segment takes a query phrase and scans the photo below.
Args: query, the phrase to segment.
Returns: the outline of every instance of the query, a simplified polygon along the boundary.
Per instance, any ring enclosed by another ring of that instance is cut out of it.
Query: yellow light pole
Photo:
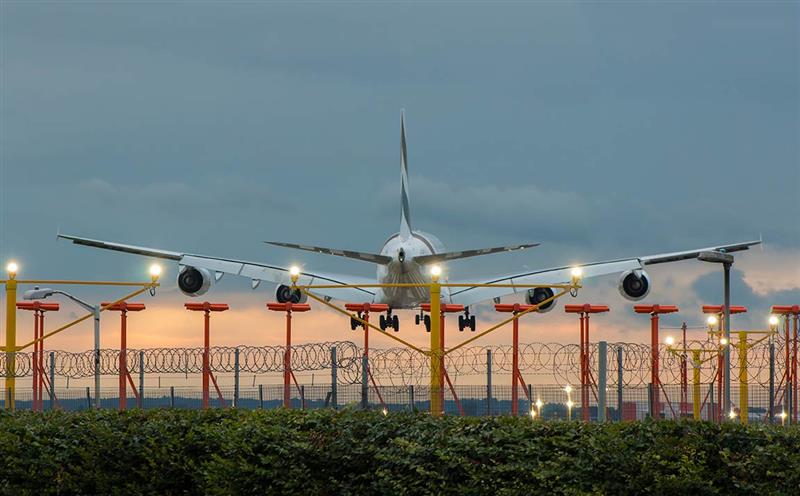
[[[16,341],[16,302],[17,284],[16,277],[18,269],[18,265],[12,261],[6,267],[8,278],[5,283],[7,304],[6,315],[6,375],[5,386],[6,384],[5,405],[6,409],[14,411],[15,407],[15,381],[16,369],[15,365]]]
[[[430,347],[431,351],[430,358],[430,413],[434,416],[439,416],[443,414],[442,396],[440,391],[442,375],[441,363],[442,355],[441,342],[440,335],[441,331],[440,322],[440,316],[441,312],[440,307],[441,287],[439,282],[439,278],[441,274],[441,269],[438,265],[434,265],[430,270],[431,277],[430,292],[430,312],[431,318]]]
[[[675,339],[669,335],[665,340],[667,347],[667,351],[677,357],[683,357],[687,352],[691,352],[692,356],[691,362],[693,370],[692,381],[693,419],[697,421],[701,420],[701,394],[700,369],[703,364],[719,356],[722,351],[722,346],[726,345],[727,341],[723,337],[719,349],[691,348],[687,347],[679,349],[674,348]],[[708,358],[702,359],[703,352],[709,354]],[[709,317],[709,324],[711,324],[710,319]]]

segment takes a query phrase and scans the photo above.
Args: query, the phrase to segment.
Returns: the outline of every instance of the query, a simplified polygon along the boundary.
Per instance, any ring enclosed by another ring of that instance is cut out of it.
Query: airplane
[[[301,270],[297,284],[352,285],[382,283],[414,283],[425,284],[430,281],[429,270],[434,265],[465,258],[532,248],[540,243],[532,243],[459,251],[446,251],[441,241],[432,234],[412,228],[410,211],[408,161],[404,112],[401,112],[401,126],[400,229],[386,239],[378,254],[282,242],[264,241],[271,245],[364,261],[377,267],[376,279]],[[176,284],[185,295],[196,297],[205,294],[225,273],[250,278],[254,291],[264,280],[276,285],[275,297],[278,302],[304,302],[307,296],[291,286],[290,268],[265,263],[236,260],[104,241],[59,233],[58,237],[80,245],[175,261],[180,268]],[[737,252],[762,243],[757,240],[669,253],[634,257],[579,265],[583,279],[612,274],[620,274],[618,288],[621,295],[628,300],[637,301],[646,297],[652,286],[652,278],[644,271],[645,266],[697,258],[703,252]],[[399,309],[418,309],[428,298],[427,287],[344,288],[318,289],[313,292],[328,301],[384,303],[389,305],[388,313],[380,316],[380,329],[399,331],[400,325],[398,317],[393,311]],[[442,302],[463,305],[466,311],[459,318],[459,330],[475,330],[475,316],[470,314],[470,307],[482,302],[492,300],[499,302],[501,298],[522,292],[527,304],[540,304],[554,295],[553,289],[544,287],[534,289],[466,286],[458,288],[442,287]],[[491,277],[481,283],[530,285],[565,284],[571,280],[572,265]],[[539,306],[540,313],[553,310],[555,299]],[[422,318],[429,329],[429,315]],[[421,315],[416,315],[416,324],[420,323]]]

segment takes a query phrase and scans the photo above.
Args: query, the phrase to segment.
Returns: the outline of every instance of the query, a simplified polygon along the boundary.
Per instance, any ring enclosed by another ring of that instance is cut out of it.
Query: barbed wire
[[[526,376],[542,376],[547,381],[562,384],[578,384],[580,375],[580,347],[576,344],[548,343],[526,343],[519,347],[519,368]],[[327,342],[300,344],[292,346],[292,367],[295,372],[311,372],[331,369],[331,348],[336,347],[337,375],[341,383],[355,383],[360,381],[362,348],[350,341]],[[369,366],[374,378],[384,384],[397,385],[426,384],[429,379],[429,357],[413,350],[398,348],[370,349]],[[234,373],[238,354],[239,373],[263,374],[282,373],[285,347],[281,346],[210,347],[210,366],[213,373]],[[127,366],[130,373],[161,374],[198,374],[202,372],[203,348],[150,348],[141,350],[131,349],[127,350]],[[445,370],[453,380],[465,376],[485,376],[490,366],[493,374],[511,374],[514,349],[509,345],[462,347],[446,355]],[[617,385],[620,376],[618,354],[621,350],[622,383],[626,386],[641,386],[650,382],[652,350],[648,344],[628,343],[607,343],[606,378],[608,386]],[[45,351],[45,372],[52,370],[57,376],[79,379],[94,375],[94,351],[83,352]],[[685,366],[683,354],[671,352],[663,344],[659,349],[660,379],[663,384],[680,384],[684,367],[690,382],[693,370],[691,352],[687,353]],[[751,383],[765,385],[769,384],[770,351],[769,344],[764,342],[749,348],[747,356],[748,377]],[[703,362],[699,367],[701,382],[708,383],[714,380],[718,370],[717,346],[709,341],[693,341],[686,344],[688,349],[700,349]],[[100,352],[100,375],[115,375],[119,373],[119,350],[105,349]],[[15,377],[32,376],[32,353],[17,352]],[[775,339],[774,366],[778,378],[786,368],[783,339]],[[599,371],[599,345],[591,342],[588,350],[590,370],[597,381]],[[739,353],[737,346],[729,346],[733,381],[738,379]],[[0,354],[0,369],[5,370],[7,354]]]

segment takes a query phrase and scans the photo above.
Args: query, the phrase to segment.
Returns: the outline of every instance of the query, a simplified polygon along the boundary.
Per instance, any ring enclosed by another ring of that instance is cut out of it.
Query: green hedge
[[[4,494],[292,494],[304,496],[331,494],[455,494],[459,495],[592,494],[800,494],[800,429],[796,428],[663,421],[659,422],[600,424],[532,422],[529,418],[432,418],[424,414],[391,414],[325,411],[135,410],[124,413],[107,411],[0,414],[0,490]]]

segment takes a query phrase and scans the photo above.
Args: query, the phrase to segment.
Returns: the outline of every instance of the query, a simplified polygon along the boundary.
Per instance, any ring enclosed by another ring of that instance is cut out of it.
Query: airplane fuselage
[[[427,268],[414,261],[415,257],[425,255],[430,255],[444,252],[444,247],[440,240],[431,234],[418,231],[412,231],[412,236],[402,240],[400,234],[394,234],[386,241],[381,249],[380,254],[393,258],[388,265],[379,265],[377,269],[377,281],[381,284],[411,283],[426,284],[432,280]],[[374,302],[387,304],[396,309],[419,307],[421,303],[429,301],[428,289],[424,287],[387,287],[378,289]],[[443,298],[447,293],[447,288],[442,288]]]

